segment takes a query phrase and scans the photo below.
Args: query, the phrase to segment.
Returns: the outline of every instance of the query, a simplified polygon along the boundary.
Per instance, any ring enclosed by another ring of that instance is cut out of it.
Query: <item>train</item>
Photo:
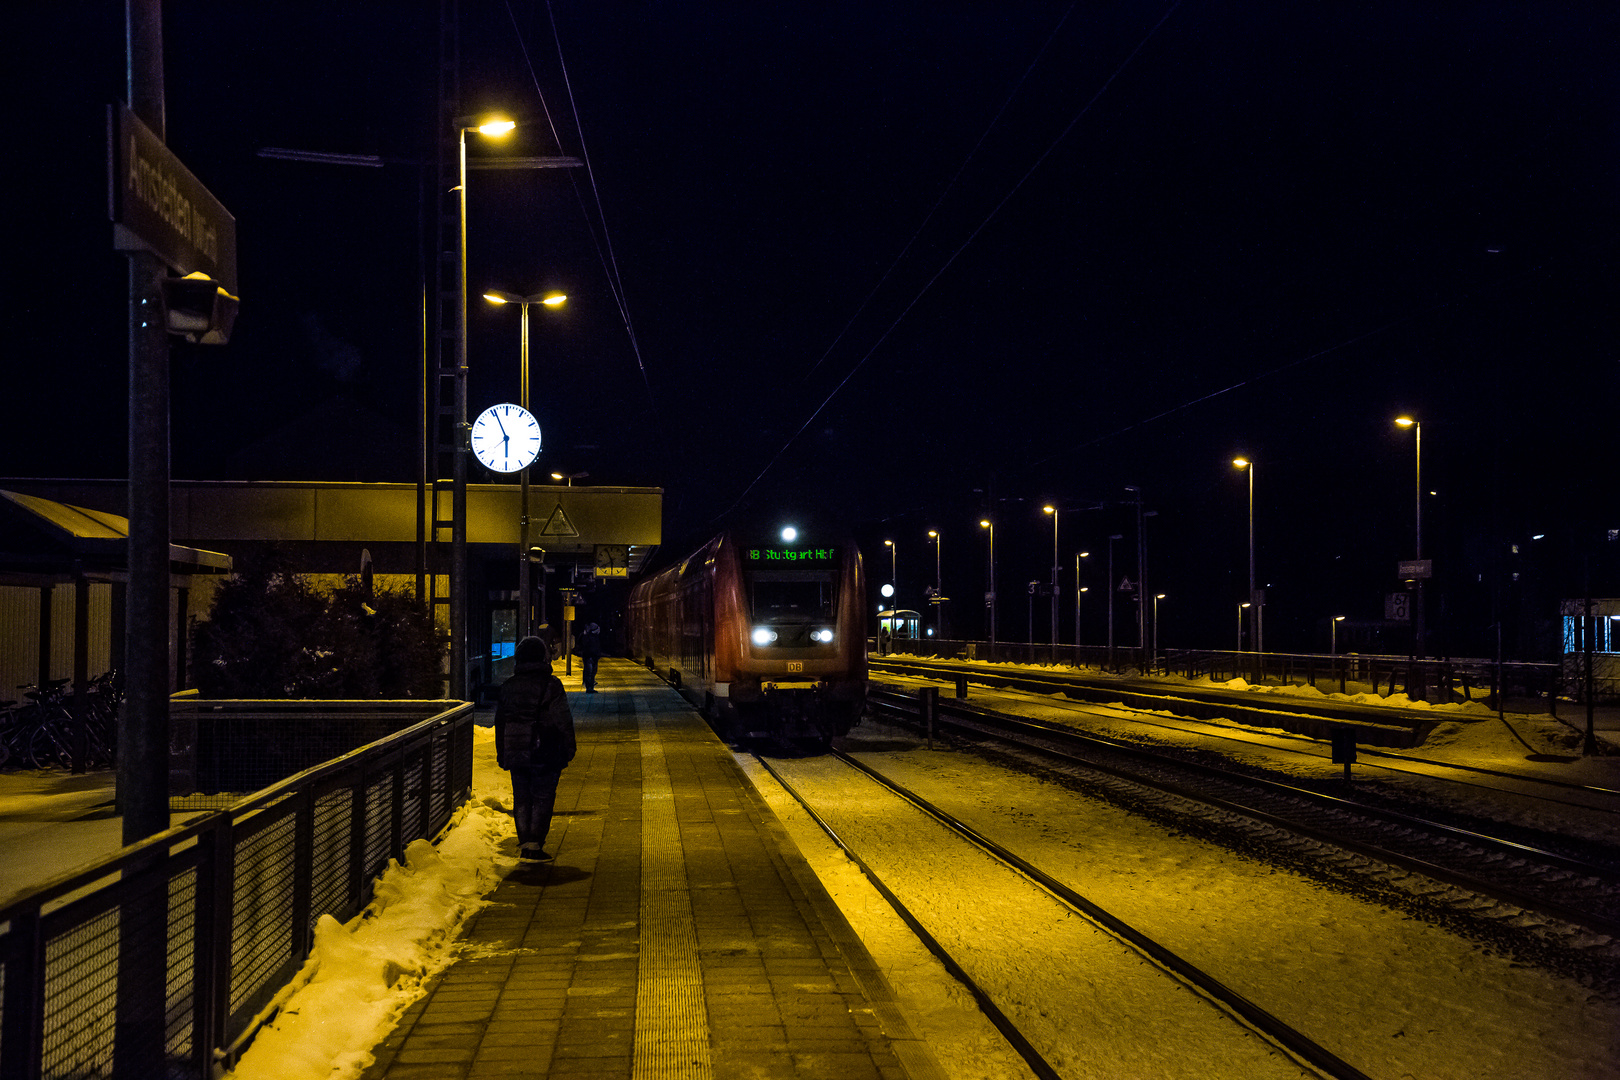
[[[867,694],[866,588],[861,555],[853,540],[785,527],[762,535],[740,530],[723,532],[683,560],[639,582],[631,591],[628,613],[629,654],[665,679],[702,712],[722,739],[735,743],[758,739],[825,746],[860,721]]]

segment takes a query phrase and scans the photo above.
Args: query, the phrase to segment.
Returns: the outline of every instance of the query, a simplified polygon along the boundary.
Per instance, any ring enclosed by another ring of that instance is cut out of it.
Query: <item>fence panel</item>
[[[325,912],[345,921],[370,901],[374,876],[412,840],[437,834],[471,792],[472,705],[441,702],[437,714],[335,759],[316,765],[220,809],[6,901],[0,909],[0,1077],[100,1078],[120,1074],[210,1079],[217,1055],[230,1062],[250,1038],[257,1015],[306,957],[314,922]],[[203,743],[222,744],[205,731]]]

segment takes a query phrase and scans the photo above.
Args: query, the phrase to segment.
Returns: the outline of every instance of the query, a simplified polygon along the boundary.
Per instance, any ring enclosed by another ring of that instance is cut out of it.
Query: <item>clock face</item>
[[[472,426],[470,434],[471,449],[480,462],[493,471],[507,473],[519,471],[533,462],[541,449],[541,432],[535,417],[527,410],[516,404],[505,403],[492,406],[482,412]]]

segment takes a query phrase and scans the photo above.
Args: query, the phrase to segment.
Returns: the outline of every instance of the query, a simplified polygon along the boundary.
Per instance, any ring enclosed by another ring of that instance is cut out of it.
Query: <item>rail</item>
[[[1162,650],[1144,663],[1134,647],[1084,646],[932,639],[896,639],[887,643],[890,654],[988,662],[1085,667],[1105,671],[1176,674],[1218,682],[1241,677],[1252,684],[1337,683],[1339,692],[1349,692],[1352,683],[1385,697],[1403,691],[1410,697],[1440,702],[1481,699],[1493,701],[1502,693],[1545,700],[1547,711],[1555,717],[1564,672],[1557,663],[1502,662],[1474,658],[1418,659],[1400,655],[1259,653],[1229,650]]]
[[[323,913],[345,921],[371,903],[374,878],[414,839],[435,836],[471,793],[473,705],[457,701],[432,717],[241,798],[229,806],[125,848],[118,853],[4,901],[0,909],[0,1079],[50,1076],[212,1078],[219,1062],[232,1060],[255,1031],[260,1012],[306,959],[315,923]]]

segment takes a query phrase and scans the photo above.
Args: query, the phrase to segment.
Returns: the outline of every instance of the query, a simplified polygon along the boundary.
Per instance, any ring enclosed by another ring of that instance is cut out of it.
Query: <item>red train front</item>
[[[669,680],[714,723],[721,736],[732,741],[755,736],[823,743],[846,732],[860,717],[866,694],[865,586],[860,553],[852,541],[783,530],[773,536],[729,532],[721,534],[685,560],[638,584],[631,594],[629,620],[632,655]]]

